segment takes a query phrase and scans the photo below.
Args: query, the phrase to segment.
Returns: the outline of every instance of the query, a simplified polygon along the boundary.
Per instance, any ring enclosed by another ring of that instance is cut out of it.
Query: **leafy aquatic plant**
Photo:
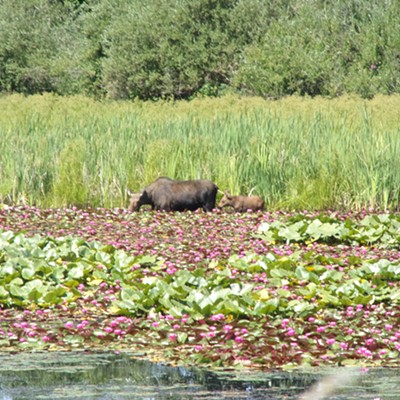
[[[127,350],[174,363],[192,363],[224,367],[233,366],[272,368],[305,365],[398,365],[400,347],[399,254],[391,239],[396,236],[397,215],[331,214],[324,216],[305,212],[297,215],[282,213],[174,213],[148,212],[129,214],[122,210],[37,209],[26,206],[0,210],[0,343],[4,350],[73,349],[102,349]],[[370,235],[372,240],[357,239]]]

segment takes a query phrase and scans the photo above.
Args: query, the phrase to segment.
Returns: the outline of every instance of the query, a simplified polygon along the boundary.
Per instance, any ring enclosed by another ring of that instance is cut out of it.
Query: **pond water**
[[[55,353],[47,352],[28,354],[24,353],[0,355],[0,400],[62,399],[99,400],[139,399],[146,400],[181,400],[192,399],[196,400],[231,399],[261,400],[270,399],[298,399],[300,395],[325,376],[331,375],[332,371],[304,372],[282,372],[262,373],[258,372],[220,373],[199,369],[168,366],[135,359],[126,354],[100,353],[102,354],[76,352],[68,353]],[[325,398],[338,400],[369,399],[391,400],[400,399],[400,371],[395,369],[372,369],[367,372],[351,369],[345,369],[346,379],[335,382],[335,393]],[[306,397],[307,400],[322,398],[314,393]],[[345,370],[341,368],[340,374]]]

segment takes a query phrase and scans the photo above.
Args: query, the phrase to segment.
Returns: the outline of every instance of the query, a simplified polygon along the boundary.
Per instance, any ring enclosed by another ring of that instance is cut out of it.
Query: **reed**
[[[400,96],[378,97],[370,100],[348,97],[333,99],[291,97],[277,101],[229,96],[216,99],[196,99],[190,102],[99,102],[83,97],[60,97],[47,95],[26,97],[16,95],[0,97],[0,193],[4,202],[13,203],[24,202],[57,207],[69,205],[123,207],[127,204],[126,189],[139,190],[162,174],[178,179],[206,178],[215,181],[222,190],[228,189],[235,194],[253,193],[265,197],[268,208],[307,209],[374,207],[384,209],[396,209],[399,201],[400,175],[400,127],[398,119]]]

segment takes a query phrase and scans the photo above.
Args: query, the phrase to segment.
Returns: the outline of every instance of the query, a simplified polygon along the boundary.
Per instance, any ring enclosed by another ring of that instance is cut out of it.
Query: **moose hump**
[[[218,188],[214,183],[208,180],[174,180],[167,177],[160,177],[148,186],[140,193],[133,193],[130,202],[129,211],[139,211],[141,206],[147,204],[151,206],[153,210],[176,211],[184,211],[188,210],[192,211],[201,208],[205,211],[212,211],[215,207],[216,196]]]

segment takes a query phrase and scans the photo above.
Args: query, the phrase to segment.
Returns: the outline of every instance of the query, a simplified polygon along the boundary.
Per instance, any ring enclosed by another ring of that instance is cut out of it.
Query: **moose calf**
[[[228,191],[225,191],[223,196],[218,205],[218,208],[222,208],[224,207],[231,206],[237,212],[245,212],[249,210],[255,211],[262,210],[264,206],[264,201],[261,197],[257,196],[244,196],[240,195],[236,196],[231,195]]]

